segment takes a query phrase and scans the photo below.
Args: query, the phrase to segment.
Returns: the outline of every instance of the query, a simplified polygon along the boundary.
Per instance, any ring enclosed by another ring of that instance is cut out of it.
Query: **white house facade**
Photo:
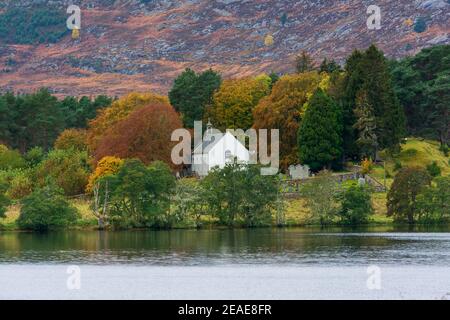
[[[231,163],[235,159],[240,163],[248,163],[250,159],[250,153],[245,147],[235,136],[228,132],[224,133],[210,128],[209,127],[203,139],[203,142],[197,145],[194,149],[192,163],[192,171],[202,177],[206,176],[215,167],[224,168],[227,163]]]

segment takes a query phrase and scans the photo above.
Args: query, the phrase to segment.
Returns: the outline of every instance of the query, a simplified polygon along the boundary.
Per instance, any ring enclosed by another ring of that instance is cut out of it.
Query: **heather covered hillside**
[[[65,26],[67,6],[72,3],[61,0],[3,0],[0,4],[0,89],[31,92],[43,86],[51,88],[56,95],[121,95],[134,91],[155,91],[166,93],[177,75],[187,66],[200,71],[211,67],[223,73],[225,78],[274,72],[294,72],[293,63],[296,55],[305,49],[318,63],[324,58],[331,58],[341,63],[354,48],[364,49],[374,42],[392,59],[415,54],[425,47],[448,43],[450,4],[445,0],[380,0],[375,2],[381,9],[381,30],[368,30],[366,9],[373,2],[356,0],[296,1],[255,0],[251,1],[225,0],[158,0],[78,1],[82,11],[82,24],[79,40],[73,40]]]

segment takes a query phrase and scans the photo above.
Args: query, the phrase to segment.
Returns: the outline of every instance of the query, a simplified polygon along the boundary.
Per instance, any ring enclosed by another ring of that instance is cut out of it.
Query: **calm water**
[[[450,297],[450,230],[427,230],[413,231],[379,228],[362,230],[322,229],[269,229],[242,230],[198,230],[103,232],[79,231],[43,234],[16,232],[0,232],[0,298],[89,299],[101,298],[214,299],[307,299],[311,298],[372,299],[391,299],[414,298],[437,299]],[[67,290],[67,266],[78,265],[83,273],[83,286],[81,290]],[[382,272],[383,288],[379,290],[369,290],[367,286],[368,266],[378,266]]]
[[[240,265],[299,265],[348,266],[372,264],[395,265],[431,265],[450,266],[450,232],[394,232],[389,229],[383,228],[360,232],[350,230],[332,229],[326,231],[318,229],[296,229],[189,230],[105,232],[81,231],[42,234],[13,232],[0,233],[0,264],[20,263],[58,264],[62,263],[104,265],[130,264],[135,265],[185,266]]]

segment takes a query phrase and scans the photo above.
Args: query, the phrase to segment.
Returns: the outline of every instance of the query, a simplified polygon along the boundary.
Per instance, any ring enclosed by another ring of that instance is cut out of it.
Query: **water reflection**
[[[176,265],[227,265],[231,264],[292,265],[310,265],[333,266],[378,264],[391,265],[437,265],[450,266],[450,234],[441,229],[424,232],[409,232],[391,227],[364,229],[320,229],[308,228],[274,229],[201,230],[99,232],[89,231],[77,231],[42,234],[18,232],[0,232],[0,263],[73,263],[96,264]],[[442,233],[431,233],[438,230]]]

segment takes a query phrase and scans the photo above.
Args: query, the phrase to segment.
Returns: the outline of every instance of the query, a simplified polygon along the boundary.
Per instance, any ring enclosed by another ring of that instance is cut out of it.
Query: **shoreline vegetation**
[[[292,74],[273,74],[223,79],[220,73],[210,69],[198,73],[188,68],[176,78],[168,95],[132,92],[122,97],[66,97],[60,100],[45,88],[29,94],[0,93],[0,230],[22,230],[45,231],[75,229],[119,230],[197,228],[249,228],[275,226],[306,226],[445,225],[450,222],[450,161],[449,157],[450,45],[433,46],[401,60],[388,60],[375,44],[363,51],[355,50],[342,66],[326,58],[319,66],[305,51],[297,56]],[[180,178],[188,168],[173,164],[172,153],[177,142],[170,140],[174,130],[182,128],[190,130],[198,119],[225,133],[226,129],[278,129],[280,138],[279,159],[280,174],[271,176],[260,175],[262,166],[241,164],[230,159],[223,168],[213,168],[204,179]],[[314,176],[294,185],[295,200],[282,184],[289,180],[289,167],[307,164]],[[356,181],[336,176],[356,169],[367,178]],[[82,194],[90,195],[85,199],[73,199]]]

